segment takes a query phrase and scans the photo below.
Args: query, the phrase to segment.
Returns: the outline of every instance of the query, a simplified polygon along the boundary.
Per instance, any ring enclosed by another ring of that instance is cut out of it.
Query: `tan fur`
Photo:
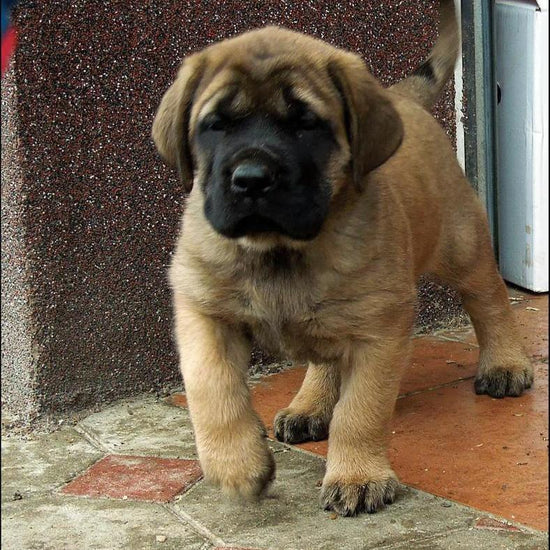
[[[395,84],[392,88],[406,94],[411,99],[428,109],[432,106],[446,83],[452,74],[459,47],[459,30],[456,22],[454,0],[440,0],[440,19],[438,39],[425,62],[432,69],[434,81],[425,78],[414,73],[407,78]]]
[[[334,407],[339,399],[340,379],[340,372],[332,365],[314,364],[309,365],[305,378],[299,391],[288,407],[279,411],[275,417],[274,424],[277,438],[289,442],[299,442],[305,440],[318,440],[325,439],[328,434],[328,428],[333,412]]]
[[[258,418],[252,410],[246,381],[250,344],[239,332],[217,323],[207,316],[202,315],[189,305],[181,295],[175,294],[175,304],[176,336],[182,359],[181,367],[186,386],[188,405],[192,415],[199,458],[206,477],[232,494],[248,497],[259,494],[274,475],[274,462],[265,440],[265,433]]]
[[[302,389],[290,405],[277,416],[275,426],[282,436],[298,424],[318,434],[330,427],[328,460],[322,498],[324,506],[345,515],[374,510],[393,500],[397,483],[386,456],[388,427],[398,391],[401,373],[408,360],[418,276],[430,272],[458,289],[473,320],[481,349],[480,376],[501,375],[528,388],[533,371],[518,339],[504,285],[493,260],[485,212],[461,171],[445,132],[405,89],[383,90],[357,57],[306,36],[270,27],[214,45],[186,61],[175,83],[163,98],[152,132],[162,156],[178,166],[182,176],[194,173],[195,184],[189,196],[170,276],[174,297],[177,342],[199,456],[206,476],[228,491],[249,497],[260,494],[273,477],[273,462],[251,403],[245,372],[250,351],[249,332],[265,347],[311,363]],[[203,214],[204,196],[199,182],[205,177],[203,152],[193,149],[193,135],[199,119],[213,106],[212,99],[233,85],[239,89],[236,107],[246,113],[260,108],[274,112],[284,108],[279,90],[288,82],[331,123],[339,145],[328,166],[333,195],[330,211],[319,236],[305,243],[274,234],[230,240],[215,233]],[[274,270],[263,252],[286,246],[290,269]],[[351,127],[346,133],[346,104]]]

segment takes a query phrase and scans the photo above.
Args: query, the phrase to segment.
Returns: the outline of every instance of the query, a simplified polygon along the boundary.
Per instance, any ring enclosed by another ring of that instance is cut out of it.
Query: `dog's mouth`
[[[320,207],[312,201],[308,202],[306,197],[300,197],[299,205],[293,204],[291,200],[275,202],[275,197],[272,202],[260,201],[250,204],[245,201],[220,200],[226,197],[212,196],[207,197],[204,206],[204,213],[214,230],[225,237],[233,239],[239,239],[244,237],[255,238],[263,238],[271,235],[301,241],[309,241],[315,238],[320,231],[324,221],[327,206],[323,203]]]
[[[270,218],[256,214],[255,214],[244,217],[234,224],[228,227],[224,228],[223,234],[230,238],[239,238],[245,236],[252,236],[267,233],[271,233],[286,234],[286,232],[280,224]]]

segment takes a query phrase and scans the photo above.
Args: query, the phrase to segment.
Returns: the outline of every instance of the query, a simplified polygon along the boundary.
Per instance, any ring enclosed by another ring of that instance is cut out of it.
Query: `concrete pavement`
[[[275,442],[270,442],[277,464],[277,478],[265,499],[258,504],[241,504],[229,501],[202,479],[197,463],[188,411],[164,399],[144,397],[121,402],[51,433],[31,436],[5,435],[2,440],[2,548],[6,550],[123,549],[212,549],[221,547],[287,550],[316,549],[468,549],[473,548],[538,550],[548,547],[548,534],[515,524],[481,511],[404,486],[398,501],[377,514],[344,519],[321,509],[318,500],[324,465],[323,459],[311,453]]]

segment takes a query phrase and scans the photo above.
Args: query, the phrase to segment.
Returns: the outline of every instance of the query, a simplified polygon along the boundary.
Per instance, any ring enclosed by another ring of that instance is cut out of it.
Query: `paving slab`
[[[23,498],[36,494],[53,490],[63,485],[78,475],[101,457],[103,453],[93,446],[72,428],[67,427],[53,433],[40,435],[30,440],[23,440],[16,436],[2,438],[2,502]]]
[[[265,500],[252,504],[236,503],[222,496],[219,490],[200,480],[199,469],[186,493],[176,496],[178,488],[154,502],[136,501],[122,491],[117,499],[107,498],[109,491],[81,492],[81,497],[61,492],[68,482],[83,478],[110,457],[118,468],[120,459],[147,473],[164,466],[196,459],[193,433],[187,410],[150,397],[123,402],[83,419],[75,428],[63,428],[54,433],[36,436],[27,441],[16,437],[2,438],[2,473],[2,548],[10,550],[119,549],[179,548],[207,550],[222,548],[290,550],[347,549],[467,550],[471,548],[537,550],[548,547],[548,534],[515,524],[481,511],[408,487],[403,487],[397,502],[376,514],[347,519],[322,510],[319,504],[320,485],[325,469],[324,459],[300,449],[269,441],[277,463],[277,477]],[[157,482],[169,487],[156,473],[151,480],[139,473],[140,491],[144,483],[149,489]],[[112,486],[102,469],[93,480],[105,482],[110,491]]]
[[[182,408],[171,406],[154,398],[140,398],[142,399],[129,400],[88,416],[77,424],[77,429],[83,432],[93,441],[107,452],[119,454],[132,454],[168,458],[197,459],[192,426],[188,411]]]
[[[389,546],[381,547],[377,550],[468,550],[474,549],[489,550],[548,550],[548,535],[542,533],[516,532],[512,533],[500,532],[482,531],[471,528],[465,531],[461,530],[430,538],[412,543],[405,542]]]
[[[168,510],[161,505],[104,499],[100,500],[93,500],[74,497],[61,497],[51,496],[28,499],[3,505],[1,545],[3,550],[73,550],[77,549],[94,550],[146,550],[151,549],[174,550],[200,550],[211,546],[189,526],[183,523]]]
[[[390,547],[404,543],[410,548],[416,548],[415,544],[438,535],[443,542],[450,532],[459,544],[473,537],[501,540],[502,534],[470,532],[481,512],[420,491],[405,487],[396,503],[377,513],[351,518],[343,518],[322,510],[319,505],[319,483],[324,473],[324,460],[295,450],[291,451],[285,446],[270,441],[277,463],[277,479],[265,499],[255,504],[237,504],[221,496],[218,490],[206,483],[198,484],[173,504],[175,510],[193,518],[226,544],[237,547],[271,548],[280,550],[347,549],[353,550]],[[528,543],[533,536],[521,529],[505,535],[516,540],[525,539]]]

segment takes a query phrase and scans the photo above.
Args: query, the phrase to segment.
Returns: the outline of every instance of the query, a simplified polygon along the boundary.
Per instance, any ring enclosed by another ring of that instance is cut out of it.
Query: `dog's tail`
[[[447,81],[452,76],[459,49],[459,32],[453,0],[440,0],[439,16],[440,14],[439,36],[432,50],[427,58],[410,76],[391,87],[393,89],[409,97],[427,109],[431,108]]]

